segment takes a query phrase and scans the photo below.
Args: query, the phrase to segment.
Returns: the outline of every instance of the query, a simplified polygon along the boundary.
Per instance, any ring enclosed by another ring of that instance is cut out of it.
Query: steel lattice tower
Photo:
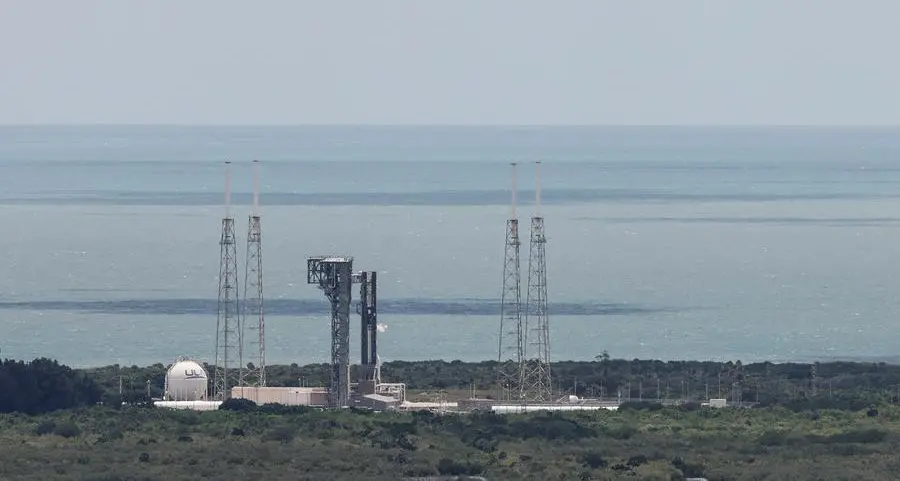
[[[236,245],[234,222],[230,207],[230,162],[226,162],[225,200],[226,212],[222,222],[222,229],[220,241],[220,261],[217,318],[216,348],[214,380],[214,400],[227,400],[230,396],[230,388],[235,380],[240,383],[242,379],[242,346],[238,292]]]
[[[252,359],[252,364],[247,365],[243,385],[250,385],[262,387],[266,385],[265,333],[263,277],[262,260],[261,227],[259,208],[259,161],[253,160],[253,210],[248,219],[248,232],[247,237],[243,307],[244,308],[242,325],[245,330],[241,337],[249,342],[248,358]]]
[[[518,230],[518,221],[516,213],[516,163],[511,163],[512,171],[511,198],[511,215],[506,224],[505,258],[503,271],[503,287],[501,295],[501,314],[499,340],[498,373],[498,384],[500,391],[500,400],[517,400],[521,398],[524,356],[525,352],[525,333],[521,311],[520,258],[520,244]]]
[[[546,241],[544,223],[540,210],[541,193],[540,178],[540,162],[536,162],[536,181],[535,214],[531,221],[531,229],[529,253],[528,289],[526,297],[526,305],[525,322],[528,340],[522,390],[524,400],[535,402],[548,402],[552,400],[552,388],[550,366],[550,336],[548,312],[547,278],[545,249]]]
[[[324,293],[331,305],[331,366],[329,394],[329,405],[334,408],[349,406],[350,396],[350,367],[349,350],[351,293],[353,280],[352,271],[353,257],[337,257],[324,256],[307,258],[307,282],[318,286]]]

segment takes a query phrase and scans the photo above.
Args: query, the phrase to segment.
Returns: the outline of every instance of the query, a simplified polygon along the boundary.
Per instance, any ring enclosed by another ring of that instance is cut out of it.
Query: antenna
[[[259,216],[259,160],[253,160],[253,208],[252,212],[253,216]]]
[[[511,177],[512,175],[511,190],[511,215],[510,219],[516,219],[517,190],[516,162],[509,163],[512,168]]]
[[[230,161],[225,161],[225,207],[226,211],[225,215],[226,219],[231,217],[230,208],[231,210],[231,194],[230,171]]]
[[[540,169],[541,161],[535,161],[535,179],[536,183],[535,198],[535,217],[541,217],[540,209],[541,205],[541,190],[540,173]]]

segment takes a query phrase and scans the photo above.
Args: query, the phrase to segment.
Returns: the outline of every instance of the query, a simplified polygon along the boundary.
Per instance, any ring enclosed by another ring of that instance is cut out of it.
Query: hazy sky
[[[0,5],[0,123],[353,124],[900,124],[900,28],[900,0],[661,0],[569,0],[249,1],[1,0]]]

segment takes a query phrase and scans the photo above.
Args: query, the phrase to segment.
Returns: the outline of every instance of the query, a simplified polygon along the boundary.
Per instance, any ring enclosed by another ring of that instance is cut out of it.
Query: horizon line
[[[575,123],[482,123],[326,123],[156,123],[135,123],[87,122],[74,123],[68,122],[32,122],[14,123],[0,122],[0,128],[33,127],[192,127],[211,127],[220,128],[235,127],[270,128],[274,127],[307,128],[473,128],[520,128],[524,129],[535,128],[720,128],[724,129],[749,128],[899,128],[900,124],[873,124],[803,123],[727,123],[715,124],[693,123],[647,124],[625,123],[618,124],[608,123],[585,124]]]

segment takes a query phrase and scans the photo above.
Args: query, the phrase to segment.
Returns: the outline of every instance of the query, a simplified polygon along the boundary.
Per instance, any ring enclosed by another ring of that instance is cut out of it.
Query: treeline
[[[856,362],[798,363],[762,363],[637,360],[611,359],[602,357],[590,362],[563,361],[552,364],[552,377],[559,397],[573,394],[583,397],[628,400],[674,400],[683,402],[704,401],[710,398],[723,398],[736,402],[786,406],[801,409],[825,407],[861,409],[869,404],[900,403],[900,365]],[[405,382],[409,391],[456,391],[464,395],[474,390],[478,396],[498,397],[496,378],[497,362],[491,361],[470,363],[459,361],[394,361],[382,364],[382,377],[387,382]],[[162,363],[147,367],[108,366],[84,371],[107,392],[118,393],[120,388],[128,398],[161,397],[166,370]],[[327,386],[329,371],[328,364],[292,365],[267,366],[267,377],[269,386]],[[212,366],[206,365],[207,372],[212,373]]]
[[[733,402],[786,406],[796,410],[827,408],[859,410],[871,404],[900,403],[900,366],[882,363],[837,362],[808,364],[798,363],[763,363],[631,360],[601,358],[590,362],[563,361],[552,364],[553,380],[559,397],[574,394],[581,397],[612,399],[623,401],[661,401],[696,402],[714,398],[724,398]],[[138,403],[162,396],[167,365],[159,364],[145,367],[117,365],[76,371],[49,359],[37,359],[31,362],[5,360],[0,367],[0,412],[18,411],[35,413],[104,401],[117,405],[122,402]],[[474,391],[477,396],[497,398],[496,362],[394,361],[381,366],[384,381],[406,383],[409,391],[456,391],[457,396],[465,396]],[[267,375],[269,386],[327,386],[329,373],[328,364],[292,365],[268,366]],[[212,384],[212,366],[205,365]]]
[[[84,373],[76,371],[53,360],[42,358],[29,362],[5,360],[0,363],[0,413],[18,412],[36,414],[94,404],[101,400],[104,391],[93,380]]]
[[[553,369],[563,391],[633,392],[617,412],[601,411],[512,415],[481,413],[463,416],[421,412],[376,413],[352,409],[336,411],[274,405],[257,406],[247,400],[229,400],[218,411],[202,412],[156,409],[149,405],[122,405],[121,400],[139,401],[160,394],[166,366],[160,364],[144,368],[115,366],[79,371],[44,358],[28,362],[4,360],[0,366],[0,410],[25,412],[35,416],[0,415],[8,463],[0,463],[0,479],[147,479],[186,479],[190,476],[214,479],[413,479],[431,476],[479,475],[492,479],[656,479],[661,481],[699,477],[715,480],[792,479],[889,479],[896,470],[896,447],[900,440],[900,407],[888,405],[900,376],[900,366],[873,363],[759,364],[611,360],[554,363]],[[482,395],[493,392],[495,363],[429,362],[387,362],[383,369],[384,379],[406,381],[412,390],[482,390]],[[693,399],[676,406],[662,406],[654,395],[675,397],[673,386],[686,386],[679,394],[702,399],[708,389],[717,389],[721,378],[723,392],[732,381],[750,397],[759,388],[760,402],[787,406],[762,409],[701,409]],[[273,366],[268,373],[272,385],[325,384],[327,365]],[[184,454],[193,445],[218,462],[205,462]],[[864,409],[871,400],[878,408]],[[844,407],[845,412],[821,408]]]

